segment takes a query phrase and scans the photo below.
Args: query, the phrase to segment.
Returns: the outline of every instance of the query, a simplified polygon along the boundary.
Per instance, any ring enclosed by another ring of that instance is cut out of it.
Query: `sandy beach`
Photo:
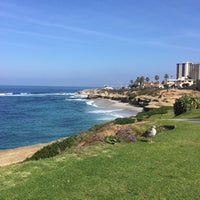
[[[123,103],[116,100],[104,99],[98,98],[93,100],[96,106],[97,106],[101,109],[105,108],[113,110],[117,118],[117,115],[119,115],[118,117],[124,117],[135,116],[138,112],[142,112],[143,110],[143,108],[132,105],[128,103]],[[115,110],[117,111],[114,111]]]
[[[100,106],[101,107],[107,107],[105,106],[110,107],[122,108],[138,112],[140,112],[144,109],[141,107],[137,107],[128,103],[123,103],[116,100],[107,99],[103,99],[99,98],[100,99],[96,99],[94,100],[96,105]]]
[[[16,148],[12,149],[0,150],[0,166],[4,166],[24,161],[25,159],[32,156],[32,155],[43,147],[47,145],[49,143],[45,143],[43,144],[39,144],[28,146]]]

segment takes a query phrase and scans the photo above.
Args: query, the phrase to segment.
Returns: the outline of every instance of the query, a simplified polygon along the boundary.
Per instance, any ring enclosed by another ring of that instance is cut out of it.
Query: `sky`
[[[127,86],[131,80],[135,80],[139,76],[149,77],[153,82],[155,75],[159,75],[161,81],[166,73],[171,77],[176,78],[176,63],[188,61],[196,63],[200,62],[200,0],[139,0],[31,0],[0,0],[0,85],[33,85],[78,86],[100,86],[107,85],[115,87]]]

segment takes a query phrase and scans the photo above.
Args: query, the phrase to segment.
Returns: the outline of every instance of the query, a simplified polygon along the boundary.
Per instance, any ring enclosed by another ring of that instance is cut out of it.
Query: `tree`
[[[149,82],[151,80],[149,79],[151,78],[147,77],[145,78],[146,82]]]
[[[158,75],[155,75],[155,79],[158,83],[159,77]]]
[[[140,81],[140,77],[137,77],[136,80],[137,83],[141,82]]]
[[[130,88],[134,88],[135,86],[135,88],[138,87],[139,83],[140,85],[140,77],[136,77],[138,78],[134,81],[135,80],[130,80],[129,88],[130,86]]]
[[[144,83],[144,76],[141,76],[140,79],[139,83],[140,81],[140,87],[142,87]]]
[[[170,77],[169,76],[168,74],[165,74],[164,77],[166,81],[168,81],[166,80]]]
[[[137,77],[135,81],[135,85],[137,86],[140,85],[140,77]]]
[[[129,88],[130,87],[131,88],[135,87],[135,83],[134,80],[130,80]]]

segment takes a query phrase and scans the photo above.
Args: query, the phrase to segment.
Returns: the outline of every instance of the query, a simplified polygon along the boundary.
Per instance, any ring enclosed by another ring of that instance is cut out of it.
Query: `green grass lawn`
[[[96,145],[92,145],[48,159],[36,161],[31,161],[0,168],[0,199],[57,199],[67,199],[71,200],[76,199],[106,199],[111,200],[122,199],[126,200],[131,199],[199,199],[200,193],[200,156],[199,152],[200,148],[200,123],[189,122],[169,120],[164,120],[164,116],[168,117],[172,115],[169,113],[157,117],[153,116],[151,120],[158,126],[165,125],[174,125],[175,129],[161,132],[153,139],[154,143],[150,144],[144,141],[138,141],[134,143],[109,145],[104,143]]]

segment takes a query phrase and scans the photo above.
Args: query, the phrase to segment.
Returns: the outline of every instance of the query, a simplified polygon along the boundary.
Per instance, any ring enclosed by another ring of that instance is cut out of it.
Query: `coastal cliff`
[[[174,101],[184,95],[190,94],[198,96],[200,96],[200,92],[199,91],[189,90],[177,90],[179,89],[171,90],[151,90],[142,90],[134,91],[122,89],[115,90],[95,89],[87,89],[79,92],[77,93],[80,94],[87,95],[88,100],[89,99],[94,99],[101,98],[115,100],[122,102],[127,103],[138,106],[143,107],[147,110],[149,109],[158,108],[164,106],[172,106],[176,102]]]
[[[87,95],[87,99],[93,99],[102,98],[106,99],[117,100],[119,101],[128,103],[129,101],[129,95],[130,95],[128,91],[122,90],[113,90],[97,89],[88,89],[84,90],[77,93],[80,94]]]

